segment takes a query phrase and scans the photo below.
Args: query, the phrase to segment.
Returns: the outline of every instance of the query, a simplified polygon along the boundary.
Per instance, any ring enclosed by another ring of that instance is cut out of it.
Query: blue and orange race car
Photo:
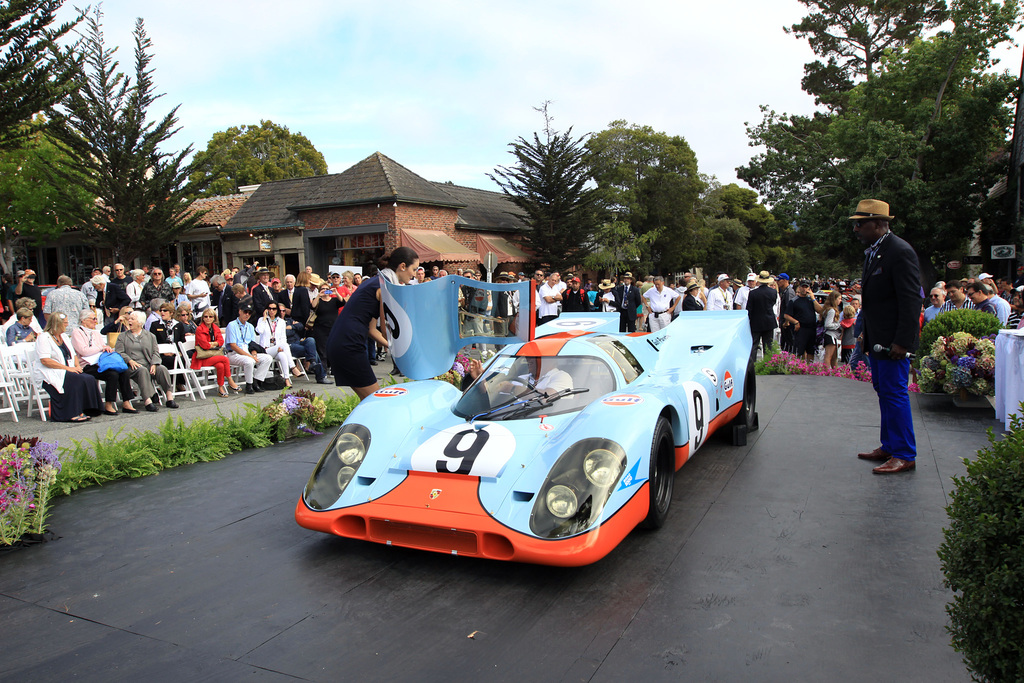
[[[504,347],[486,366],[482,375],[462,391],[443,381],[419,381],[383,388],[360,404],[336,434],[314,470],[296,507],[296,519],[302,527],[351,538],[458,555],[566,566],[586,565],[604,557],[637,526],[660,528],[669,513],[675,472],[719,429],[728,429],[736,445],[745,444],[747,431],[757,429],[756,394],[749,326],[745,311],[684,313],[658,333],[619,334],[600,331],[608,321],[592,315],[563,316],[536,334],[556,333]]]

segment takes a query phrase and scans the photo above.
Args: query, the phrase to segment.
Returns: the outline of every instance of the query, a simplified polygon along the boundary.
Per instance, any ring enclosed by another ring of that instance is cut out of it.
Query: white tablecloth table
[[[995,342],[995,404],[996,418],[1004,423],[1006,429],[1010,430],[1010,416],[1021,415],[1021,403],[1024,399],[1024,330],[1000,330]]]

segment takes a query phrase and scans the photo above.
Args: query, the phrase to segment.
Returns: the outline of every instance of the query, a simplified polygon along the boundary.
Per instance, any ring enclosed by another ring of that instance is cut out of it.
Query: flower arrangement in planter
[[[42,541],[45,527],[50,489],[62,467],[57,455],[57,444],[44,442],[36,438],[24,438],[13,436],[0,437],[0,547],[8,547],[21,543]]]
[[[305,390],[296,390],[283,393],[271,403],[263,407],[262,411],[276,429],[277,442],[296,436],[300,433],[319,435],[323,432],[318,431],[326,417],[326,404],[313,393]]]
[[[963,398],[968,394],[979,396],[994,396],[995,347],[994,336],[977,338],[966,332],[956,332],[950,336],[941,336],[935,339],[928,355],[921,360],[920,383],[922,391],[935,393],[960,394]]]
[[[460,351],[456,356],[452,368],[445,373],[435,377],[433,379],[447,382],[459,389],[461,389],[463,379],[470,366],[471,358],[466,354]]]

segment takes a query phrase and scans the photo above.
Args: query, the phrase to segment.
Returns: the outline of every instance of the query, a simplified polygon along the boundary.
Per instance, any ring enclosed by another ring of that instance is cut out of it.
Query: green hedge
[[[85,441],[72,440],[73,446],[59,449],[62,468],[55,481],[54,490],[65,495],[84,487],[153,474],[180,465],[217,460],[237,451],[268,446],[279,438],[278,425],[268,418],[260,406],[246,403],[243,411],[226,417],[218,411],[218,419],[194,419],[187,424],[181,419],[168,418],[156,432],[136,430],[122,436],[123,429]],[[354,396],[339,398],[323,394],[327,415],[320,427],[329,428],[342,424],[359,400]]]
[[[920,349],[917,353],[918,358],[928,355],[935,340],[940,336],[950,336],[956,332],[966,332],[977,338],[996,334],[1001,327],[1001,323],[997,317],[989,313],[975,310],[954,310],[937,316],[921,329]]]
[[[953,478],[956,487],[947,510],[950,522],[938,552],[947,586],[957,593],[947,608],[953,647],[960,653],[977,681],[1024,681],[1024,419],[1014,418],[1008,435],[998,441],[989,428],[989,446],[981,450],[973,462],[966,460],[967,476]]]

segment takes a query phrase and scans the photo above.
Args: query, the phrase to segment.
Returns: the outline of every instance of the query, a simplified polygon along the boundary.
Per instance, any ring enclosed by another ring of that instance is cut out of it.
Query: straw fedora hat
[[[599,289],[606,291],[615,288],[610,279],[604,279],[598,286]]]
[[[849,217],[849,220],[879,219],[888,220],[892,220],[896,217],[889,215],[890,208],[888,203],[873,199],[867,199],[859,201],[855,214]]]

